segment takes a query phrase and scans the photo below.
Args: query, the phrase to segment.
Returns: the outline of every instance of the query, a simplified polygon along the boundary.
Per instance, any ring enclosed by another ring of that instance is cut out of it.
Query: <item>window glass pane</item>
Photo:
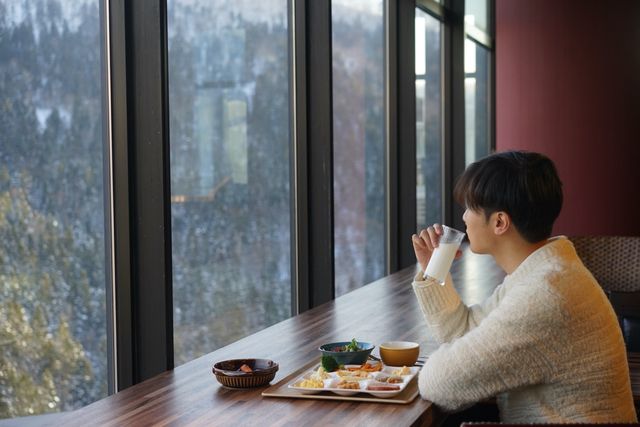
[[[174,332],[175,360],[178,365],[291,316],[289,74],[287,0],[267,0],[259,2],[168,0],[169,79],[171,160]]]
[[[385,267],[385,125],[384,78],[384,16],[382,0],[332,0],[332,33],[334,177],[335,275],[336,292],[338,296],[383,276]]]
[[[488,50],[466,38],[465,43],[465,112],[466,142],[465,153],[466,165],[489,154],[490,147],[489,130],[489,54]]]
[[[474,26],[479,29],[483,30],[484,32],[488,32],[488,7],[487,0],[465,0],[465,22]]]
[[[441,25],[438,20],[416,8],[415,30],[416,94],[416,155],[417,185],[416,192],[417,214],[417,225],[419,230],[436,222],[442,222],[442,166],[443,146],[442,135],[441,38]]]
[[[0,0],[0,419],[76,409],[107,395],[108,369],[106,311],[105,236],[103,116],[100,2],[91,0]]]

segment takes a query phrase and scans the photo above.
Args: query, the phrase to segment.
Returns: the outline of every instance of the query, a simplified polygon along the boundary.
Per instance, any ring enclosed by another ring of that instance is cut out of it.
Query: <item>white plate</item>
[[[318,365],[314,369],[307,371],[293,381],[288,387],[303,394],[316,394],[324,391],[343,396],[351,396],[360,393],[368,394],[380,398],[390,398],[395,396],[402,392],[413,378],[418,374],[420,367],[409,367],[409,373],[405,375],[401,375],[402,381],[399,383],[387,384],[399,386],[399,390],[381,390],[375,391],[366,389],[371,384],[382,384],[386,385],[386,383],[381,383],[377,380],[392,376],[397,376],[397,371],[403,367],[398,367],[384,366],[381,371],[373,372],[370,378],[359,380],[360,390],[350,389],[343,389],[336,387],[342,377],[338,376],[336,372],[328,373],[329,378],[324,380],[324,386],[322,389],[318,388],[305,388],[295,385],[308,378],[318,370]],[[344,368],[355,367],[360,365],[348,365]]]
[[[290,385],[288,387],[295,390],[300,392],[302,394],[317,394],[325,390],[323,389],[305,388],[301,387],[297,387]]]
[[[401,392],[405,387],[403,385],[399,384],[394,384],[400,387],[398,390],[380,390],[376,391],[370,390],[366,390],[366,392],[376,397],[381,398],[389,398],[395,396]]]

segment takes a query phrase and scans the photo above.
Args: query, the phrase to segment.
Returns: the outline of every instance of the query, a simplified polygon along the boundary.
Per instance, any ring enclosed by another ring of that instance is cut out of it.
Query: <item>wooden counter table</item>
[[[204,356],[78,410],[63,415],[55,421],[61,425],[227,425],[341,425],[394,426],[431,425],[438,412],[431,403],[418,397],[410,404],[371,403],[263,397],[261,393],[266,387],[243,390],[234,390],[221,387],[211,372],[212,365],[219,360],[251,357],[272,359],[279,363],[280,368],[272,385],[315,359],[319,360],[318,346],[324,343],[354,338],[376,344],[391,340],[405,340],[421,342],[421,355],[435,351],[436,345],[429,335],[411,286],[415,268],[411,267],[391,275],[302,314],[286,320]],[[455,263],[452,274],[466,303],[473,303],[485,298],[501,280],[502,275],[489,258],[466,253],[462,260]],[[378,354],[377,347],[372,354]]]
[[[428,355],[437,348],[426,327],[411,286],[415,268],[411,267],[391,275],[309,311],[279,323],[220,349],[78,410],[67,413],[46,415],[37,422],[31,422],[26,418],[15,420],[25,425],[40,425],[49,418],[57,425],[82,426],[90,425],[135,426],[149,425],[268,426],[349,426],[353,425],[386,426],[432,425],[440,423],[444,417],[431,403],[418,397],[409,404],[372,403],[325,400],[264,397],[260,395],[267,387],[239,390],[225,389],[216,381],[210,369],[215,362],[226,359],[255,357],[273,359],[279,363],[280,369],[271,384],[275,384],[310,362],[319,359],[318,346],[324,343],[354,338],[378,344],[390,340],[406,340],[420,342],[422,355]],[[505,275],[489,257],[471,254],[466,247],[463,258],[455,262],[452,271],[454,282],[465,303],[474,304],[489,296]],[[629,354],[634,397],[640,394],[640,355]]]

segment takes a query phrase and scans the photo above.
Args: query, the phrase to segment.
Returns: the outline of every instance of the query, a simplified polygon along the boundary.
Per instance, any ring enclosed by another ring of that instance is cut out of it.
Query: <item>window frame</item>
[[[487,101],[488,124],[487,135],[490,151],[495,150],[495,69],[495,43],[494,39],[495,29],[495,0],[487,0],[487,32],[475,26],[465,22],[464,27],[465,37],[477,45],[478,48],[484,48],[487,52],[489,57],[488,64],[488,72],[487,91],[489,95]],[[470,76],[465,73],[465,77]]]
[[[109,168],[111,172],[109,182],[111,188],[109,206],[111,211],[110,256],[110,282],[108,303],[109,319],[109,371],[110,375],[108,393],[112,394],[133,384],[132,350],[131,292],[131,274],[129,228],[129,165],[127,140],[127,83],[124,6],[124,0],[104,0],[102,4],[106,13],[103,23],[108,33],[105,43],[108,86],[107,97],[109,122],[107,132],[110,136],[107,140],[111,154]]]
[[[123,0],[103,0],[107,11],[109,67],[111,118],[112,216],[113,336],[111,369],[114,379],[108,390],[111,394],[174,367],[169,136],[167,13],[166,0],[135,2]],[[291,176],[291,267],[292,315],[298,314],[333,299],[335,295],[334,271],[333,146],[332,107],[331,0],[288,0],[289,11]],[[450,0],[443,5],[432,0],[385,0],[385,187],[386,192],[385,273],[389,274],[416,263],[409,237],[416,231],[415,51],[407,48],[415,43],[415,8],[419,7],[442,22],[443,85],[442,89],[444,150],[443,181],[445,221],[460,228],[459,215],[451,197],[453,178],[464,169],[464,0]],[[491,142],[495,133],[495,99],[493,83],[490,89]]]
[[[444,117],[443,128],[444,149],[443,154],[443,192],[444,222],[460,229],[465,228],[462,219],[463,209],[455,201],[452,194],[455,180],[465,169],[465,145],[466,133],[465,129],[464,50],[464,41],[468,37],[488,50],[490,55],[489,66],[488,99],[489,133],[488,137],[490,150],[495,150],[495,55],[493,38],[494,30],[495,0],[487,0],[489,34],[464,22],[465,0],[445,0],[444,4],[431,0],[416,0],[415,5],[428,14],[441,21],[444,26],[442,41],[443,45],[443,90],[442,97]]]
[[[109,15],[111,83],[113,174],[112,178],[114,255],[112,262],[115,282],[114,357],[114,391],[119,391],[173,367],[173,317],[171,259],[171,226],[168,129],[168,97],[166,1],[130,2],[123,0],[108,0]]]
[[[296,154],[291,170],[295,172],[292,188],[294,187],[292,221],[295,228],[292,234],[295,245],[292,263],[294,283],[297,298],[294,315],[331,300],[335,297],[334,265],[333,256],[334,251],[333,172],[332,78],[331,23],[331,0],[290,0],[290,7],[294,9],[294,36],[304,37],[304,44],[296,43],[295,60],[296,68],[293,74],[295,88],[292,94],[295,116],[294,125],[296,129],[293,150]]]

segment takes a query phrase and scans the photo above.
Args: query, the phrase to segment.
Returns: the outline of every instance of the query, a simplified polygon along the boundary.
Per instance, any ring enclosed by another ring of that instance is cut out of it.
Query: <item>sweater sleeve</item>
[[[503,299],[500,305],[494,310],[475,328],[463,336],[448,343],[441,345],[437,351],[431,355],[419,375],[419,387],[422,397],[431,401],[446,410],[453,411],[503,392],[524,386],[542,383],[553,375],[553,364],[549,359],[548,349],[554,341],[553,334],[557,327],[557,307],[538,300],[525,292],[511,290]]]
[[[413,288],[429,329],[439,343],[445,343],[462,336],[474,328],[498,305],[502,292],[502,285],[497,286],[492,295],[480,304],[469,306],[464,305],[454,287],[450,274],[446,278],[444,285],[423,279],[422,272],[418,272],[414,279]]]

